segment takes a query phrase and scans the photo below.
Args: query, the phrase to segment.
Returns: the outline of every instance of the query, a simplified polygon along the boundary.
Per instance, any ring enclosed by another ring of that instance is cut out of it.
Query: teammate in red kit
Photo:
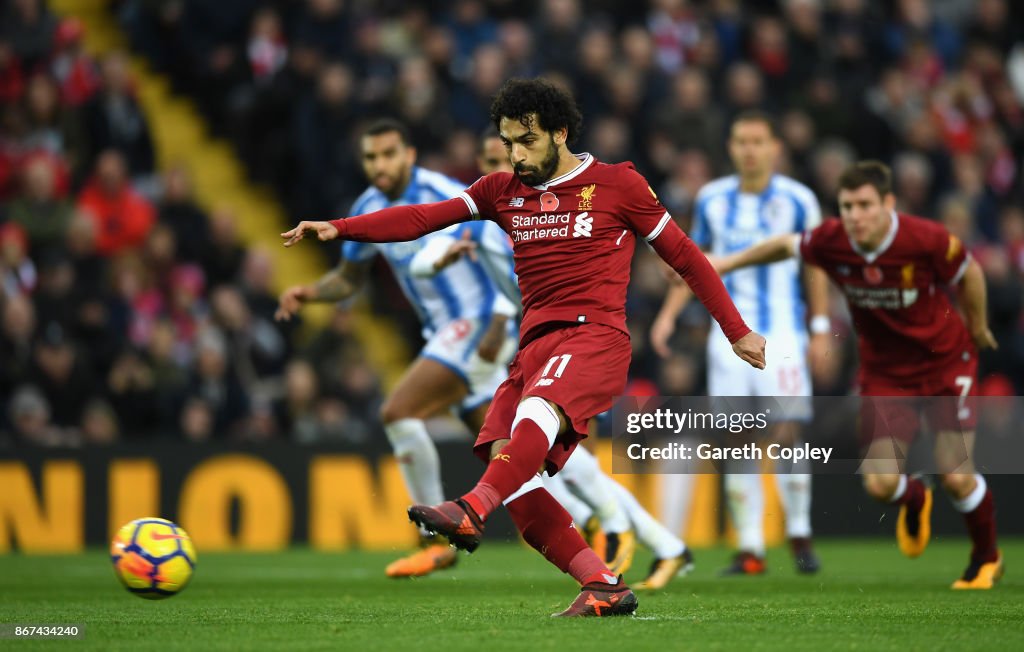
[[[473,450],[489,464],[479,483],[460,499],[435,506],[415,505],[408,510],[411,520],[448,538],[454,546],[472,551],[478,547],[488,515],[504,502],[522,537],[562,571],[571,574],[582,586],[579,596],[561,616],[608,616],[632,613],[638,605],[634,594],[583,541],[568,514],[542,486],[538,469],[556,472],[587,433],[587,420],[611,407],[613,397],[623,392],[631,355],[624,305],[635,241],[641,237],[682,276],[721,325],[737,355],[758,368],[764,367],[764,339],[746,326],[707,259],[681,231],[631,164],[604,165],[588,154],[572,154],[567,147],[580,132],[581,117],[570,94],[545,81],[513,79],[501,87],[491,107],[491,116],[513,164],[514,173],[493,173],[478,180],[461,197],[433,204],[394,207],[361,216],[327,222],[304,222],[282,235],[289,247],[310,233],[322,240],[343,239],[378,242],[405,241],[466,220],[491,219],[511,236],[524,309],[519,352],[511,365],[509,378],[497,391]]]
[[[925,415],[936,433],[935,449],[941,483],[964,518],[973,544],[968,567],[952,589],[989,589],[1002,575],[1003,564],[996,540],[995,512],[992,494],[967,457],[973,443],[975,414],[968,399],[975,394],[978,349],[997,348],[987,322],[985,281],[980,267],[964,249],[962,243],[937,222],[896,212],[890,171],[882,162],[864,161],[849,167],[840,178],[839,204],[842,220],[830,220],[800,236],[786,235],[767,240],[742,252],[713,260],[720,272],[797,257],[822,268],[845,294],[858,335],[861,364],[858,378],[861,396],[900,397],[959,397],[959,401],[934,401],[924,404]],[[917,432],[921,406],[914,401],[885,400],[863,402],[861,431],[865,452],[863,483],[868,493],[876,499],[901,504],[896,533],[900,549],[909,558],[923,553],[930,537],[931,489],[918,478],[905,475],[897,467]],[[955,285],[966,324],[940,287],[944,285]],[[900,433],[874,427],[882,422],[899,425]]]

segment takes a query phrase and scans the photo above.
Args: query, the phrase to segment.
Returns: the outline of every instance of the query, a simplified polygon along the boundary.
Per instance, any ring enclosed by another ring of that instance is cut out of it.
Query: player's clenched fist
[[[332,240],[338,237],[338,229],[327,221],[302,221],[294,228],[281,234],[281,238],[285,239],[284,246],[289,247],[302,240],[306,233],[315,234],[320,241],[327,241]]]
[[[759,369],[764,369],[766,365],[765,352],[766,341],[764,337],[753,331],[751,331],[731,345],[733,350],[741,359],[747,362],[752,366]]]

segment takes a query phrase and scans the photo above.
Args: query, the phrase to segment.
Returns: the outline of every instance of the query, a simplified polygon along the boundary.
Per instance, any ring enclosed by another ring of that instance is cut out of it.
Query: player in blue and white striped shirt
[[[736,355],[716,322],[712,324],[707,346],[708,394],[712,396],[798,397],[785,401],[786,419],[774,425],[773,438],[790,446],[799,436],[799,423],[811,417],[809,398],[813,394],[808,366],[807,303],[812,307],[810,344],[816,357],[827,347],[827,279],[819,268],[806,267],[802,276],[799,261],[791,261],[741,270],[722,277],[726,288],[746,322],[767,339],[765,370],[733,364]],[[742,114],[732,124],[728,151],[738,173],[709,182],[698,192],[691,237],[703,250],[716,255],[728,255],[780,234],[801,233],[821,223],[821,210],[812,191],[797,181],[774,172],[780,145],[769,117],[756,111]],[[754,574],[764,572],[763,496],[759,463],[752,460],[730,464],[726,480],[727,496],[739,540],[739,553],[728,573]],[[816,572],[819,564],[810,547],[810,474],[802,472],[776,475],[786,514],[786,527],[800,572]],[[664,354],[677,316],[688,300],[689,290],[681,283],[671,288],[651,333],[652,347]],[[669,502],[677,502],[686,492],[674,485],[664,494]],[[801,279],[806,282],[806,304]]]
[[[438,504],[444,500],[437,452],[423,419],[457,405],[471,431],[478,431],[493,394],[507,376],[507,367],[517,347],[519,299],[513,268],[511,245],[499,226],[486,220],[464,226],[488,255],[459,260],[437,273],[414,270],[413,258],[437,237],[448,243],[450,237],[435,233],[410,242],[374,244],[345,242],[340,264],[314,284],[290,287],[281,295],[278,317],[286,320],[308,302],[338,302],[351,296],[364,284],[371,262],[378,255],[384,256],[421,321],[427,343],[381,408],[381,419],[414,504]],[[397,205],[430,203],[455,197],[464,190],[464,185],[443,175],[415,165],[416,152],[402,123],[383,119],[368,127],[361,138],[362,164],[371,185],[356,201],[349,214],[358,215]],[[455,564],[455,549],[424,535],[420,551],[389,564],[387,574],[393,577],[423,575]]]

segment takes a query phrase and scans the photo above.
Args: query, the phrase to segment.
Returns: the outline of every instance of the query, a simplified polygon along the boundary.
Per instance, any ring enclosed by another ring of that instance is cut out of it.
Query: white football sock
[[[439,456],[435,445],[428,432],[423,420],[409,418],[395,421],[383,426],[389,440],[407,489],[414,504],[429,505],[439,505],[444,499],[443,489],[441,481]]]
[[[967,496],[962,499],[951,499],[956,510],[962,513],[969,513],[975,510],[982,501],[987,491],[987,483],[984,477],[980,474],[975,474],[977,484],[974,490]]]
[[[740,460],[729,464],[737,472],[725,474],[725,488],[732,520],[738,536],[738,549],[763,557],[765,553],[763,526],[764,500],[759,460]]]
[[[777,474],[775,478],[785,512],[787,537],[810,537],[812,532],[811,523],[811,474],[806,472]],[[793,464],[793,471],[808,471],[810,465],[808,460],[802,460]]]
[[[604,475],[604,480],[614,493],[620,504],[626,511],[640,542],[652,550],[658,559],[667,559],[677,557],[682,554],[685,549],[684,541],[675,536],[642,507],[635,497],[624,487],[609,476]]]
[[[541,475],[544,488],[562,505],[570,515],[577,526],[583,527],[594,513],[593,509],[570,492],[566,486],[561,474],[550,476],[545,473]]]
[[[670,533],[682,537],[688,524],[693,502],[693,494],[697,475],[688,473],[673,473],[673,470],[681,470],[687,468],[690,462],[665,461],[662,465],[658,477],[661,501],[660,514],[660,521]]]
[[[592,508],[600,521],[605,532],[609,534],[617,534],[630,530],[630,522],[625,510],[621,508],[616,497],[602,480],[603,474],[596,459],[588,450],[578,445],[560,472],[566,485],[572,493]]]

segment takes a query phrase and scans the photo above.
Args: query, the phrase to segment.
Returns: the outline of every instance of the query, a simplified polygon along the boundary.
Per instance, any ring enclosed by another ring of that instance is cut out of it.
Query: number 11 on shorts
[[[541,374],[541,377],[536,384],[544,386],[551,385],[554,381],[554,379],[561,378],[573,354],[563,354],[554,356],[548,361]],[[553,378],[547,376],[557,361],[558,364],[554,371]]]

